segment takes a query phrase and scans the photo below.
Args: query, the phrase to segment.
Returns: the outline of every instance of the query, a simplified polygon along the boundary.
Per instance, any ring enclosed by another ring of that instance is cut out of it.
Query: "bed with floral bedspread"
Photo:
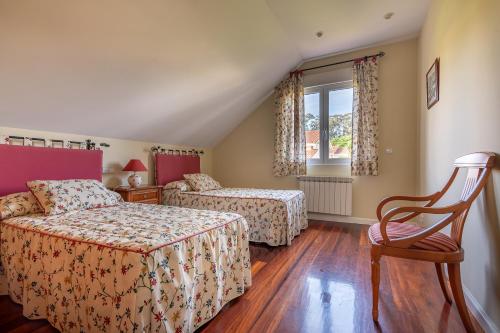
[[[308,226],[304,192],[297,190],[276,190],[241,188],[221,188],[219,189],[197,192],[174,189],[163,189],[163,204],[168,205],[191,208],[214,210],[221,212],[233,212],[242,215],[248,223],[249,231],[249,240],[253,242],[265,243],[272,246],[285,245],[291,245],[292,239]]]
[[[23,305],[23,314],[30,319],[46,318],[54,327],[64,332],[192,332],[216,315],[226,303],[244,293],[251,283],[251,277],[247,227],[245,219],[236,214],[140,204],[121,203],[117,206],[69,212],[61,215],[44,216],[40,214],[9,218],[0,222],[1,242],[1,258],[10,296],[14,301]]]

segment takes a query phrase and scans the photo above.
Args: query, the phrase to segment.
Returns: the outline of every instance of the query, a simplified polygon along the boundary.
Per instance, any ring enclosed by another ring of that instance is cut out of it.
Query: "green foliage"
[[[344,136],[335,137],[331,139],[331,143],[333,146],[347,148],[350,150],[351,150],[352,146],[352,136],[350,135],[342,135]]]
[[[351,149],[352,147],[352,115],[350,112],[345,114],[337,114],[329,116],[329,134],[330,142],[333,146]],[[319,117],[309,113],[306,113],[305,118],[305,129],[309,131],[312,130],[319,130]]]
[[[316,116],[310,113],[306,113],[305,116],[305,130],[309,131],[312,130],[319,130],[319,117]]]
[[[352,136],[352,113],[347,113],[345,114],[341,114],[331,115],[329,118],[329,138],[338,138],[344,136]]]

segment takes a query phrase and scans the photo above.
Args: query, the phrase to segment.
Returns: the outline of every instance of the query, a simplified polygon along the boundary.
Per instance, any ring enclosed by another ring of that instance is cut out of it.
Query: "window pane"
[[[352,109],[353,91],[352,87],[347,89],[331,90],[329,92],[329,108],[328,112],[329,134],[329,158],[351,158],[352,140]]]
[[[315,159],[320,159],[320,93],[312,93],[304,95],[305,113],[305,123],[306,145],[306,154],[308,159],[314,158]]]

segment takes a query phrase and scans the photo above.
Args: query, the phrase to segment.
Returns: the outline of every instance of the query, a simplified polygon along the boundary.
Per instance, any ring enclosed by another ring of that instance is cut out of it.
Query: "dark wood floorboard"
[[[371,294],[369,244],[367,237],[367,226],[327,222],[311,221],[309,228],[293,241],[292,246],[275,248],[262,245],[251,245],[253,285],[245,294],[224,307],[216,317],[198,331],[203,333],[220,332],[452,332],[464,332],[457,309],[446,303],[440,289],[433,264],[385,257],[381,261],[380,324],[376,326],[371,319]],[[33,332],[42,333],[57,332],[44,320],[30,321],[22,316],[22,307],[13,303],[7,296],[0,296],[0,332]]]

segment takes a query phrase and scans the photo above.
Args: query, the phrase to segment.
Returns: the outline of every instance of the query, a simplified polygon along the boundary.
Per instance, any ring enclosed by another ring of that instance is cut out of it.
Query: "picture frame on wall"
[[[27,137],[24,137],[23,141],[23,145],[26,146],[33,146],[33,142],[31,138]]]
[[[427,109],[429,109],[439,101],[439,58],[436,58],[434,62],[428,71],[426,75],[426,80],[427,102]]]
[[[62,140],[57,139],[52,139],[48,141],[47,147],[56,148],[64,148],[64,141]]]
[[[10,144],[10,139],[8,135],[0,135],[0,144],[6,144],[6,145]]]

